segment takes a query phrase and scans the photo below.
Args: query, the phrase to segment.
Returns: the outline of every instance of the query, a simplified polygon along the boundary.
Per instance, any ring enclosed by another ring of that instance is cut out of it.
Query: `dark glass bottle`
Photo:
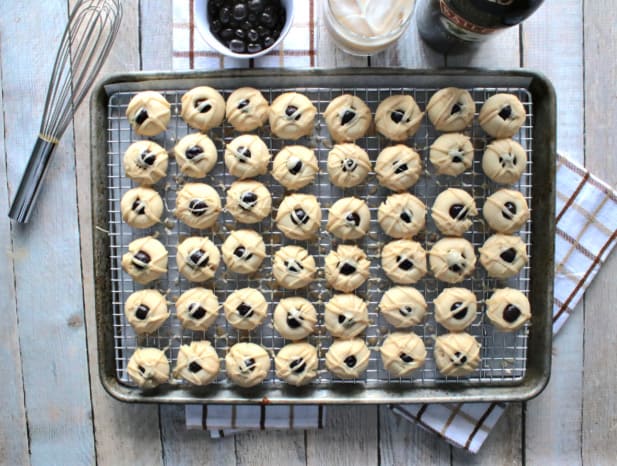
[[[506,28],[517,25],[529,16],[542,4],[544,0],[419,0],[417,7],[417,13],[418,29],[421,37],[425,43],[435,50],[444,53],[457,53],[474,47],[493,33]]]

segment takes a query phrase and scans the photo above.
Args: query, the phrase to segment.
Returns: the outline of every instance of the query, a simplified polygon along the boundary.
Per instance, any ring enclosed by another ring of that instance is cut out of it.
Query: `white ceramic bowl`
[[[288,33],[293,22],[294,14],[294,4],[295,0],[280,0],[286,11],[286,20],[279,37],[270,47],[253,54],[247,53],[236,53],[231,51],[214,36],[210,30],[207,5],[209,0],[195,0],[194,5],[194,20],[198,31],[205,41],[214,49],[223,55],[235,58],[246,59],[255,58],[264,55],[278,46]]]

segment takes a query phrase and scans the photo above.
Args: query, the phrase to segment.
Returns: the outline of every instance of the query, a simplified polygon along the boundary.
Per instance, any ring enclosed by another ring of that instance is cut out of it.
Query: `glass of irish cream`
[[[324,11],[325,23],[333,39],[340,48],[346,52],[355,55],[365,56],[374,54],[383,50],[396,41],[403,33],[409,24],[414,8],[415,0],[322,0]]]

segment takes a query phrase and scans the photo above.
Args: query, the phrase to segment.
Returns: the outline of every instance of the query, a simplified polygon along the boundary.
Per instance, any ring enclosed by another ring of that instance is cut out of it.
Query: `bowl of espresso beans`
[[[213,48],[220,53],[235,58],[254,58],[265,54],[277,47],[286,35],[291,27],[294,11],[294,0],[196,0],[194,4],[194,15],[195,23],[204,40]]]

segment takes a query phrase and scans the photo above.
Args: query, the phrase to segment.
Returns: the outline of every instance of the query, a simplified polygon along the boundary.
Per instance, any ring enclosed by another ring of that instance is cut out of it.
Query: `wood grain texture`
[[[212,439],[207,431],[187,431],[184,406],[174,405],[160,405],[161,425],[161,434],[164,464],[171,466],[181,465],[186,466],[194,465],[205,466],[236,466],[235,450],[234,445],[235,437],[231,436],[218,439]]]
[[[473,465],[497,465],[508,466],[523,465],[524,438],[522,432],[522,403],[510,403],[508,407],[505,411],[488,437],[478,454],[474,455],[464,450],[456,448],[452,448],[452,466]]]
[[[4,220],[0,224],[0,281],[0,294],[3,298],[3,304],[0,308],[0,318],[3,322],[0,326],[0,359],[3,363],[3,382],[0,386],[0,399],[4,400],[3,414],[0,418],[0,464],[29,464],[28,441],[23,386],[17,317],[17,308],[14,277],[11,226],[10,222]],[[0,137],[0,181],[0,216],[5,219],[8,214],[9,202],[6,181],[6,156],[4,139]],[[5,134],[4,129],[5,112],[0,114],[0,134]],[[2,71],[0,67],[0,90],[2,90]],[[0,108],[3,108],[3,97],[0,91]],[[2,52],[0,47],[0,57]]]
[[[106,393],[101,384],[98,371],[98,359],[96,351],[96,324],[94,308],[94,273],[92,259],[91,193],[90,188],[90,146],[89,107],[87,98],[78,110],[74,119],[75,137],[76,168],[82,261],[82,275],[89,354],[91,395],[94,414],[94,427],[98,464],[130,465],[141,464],[157,465],[162,463],[162,451],[159,427],[158,407],[151,405],[127,404],[115,400]],[[125,71],[136,71],[139,67],[139,0],[122,1],[123,18],[116,42],[99,76],[102,77],[109,73]]]
[[[603,267],[602,271],[589,288],[585,297],[584,334],[584,374],[582,413],[582,463],[592,465],[614,465],[617,457],[617,401],[615,397],[615,378],[613,368],[617,366],[616,356],[612,350],[617,346],[617,336],[614,330],[617,326],[614,303],[617,302],[617,293],[615,289],[615,276],[617,272],[617,255],[613,253]]]
[[[542,466],[548,464],[565,464],[574,466],[582,463],[581,452],[582,393],[583,387],[582,366],[583,354],[582,350],[583,336],[583,307],[581,303],[570,317],[568,322],[561,330],[554,343],[552,371],[549,385],[539,397],[527,403],[525,413],[525,434],[526,464]]]
[[[522,63],[524,67],[541,71],[551,80],[555,88],[559,109],[572,109],[568,111],[558,111],[557,125],[558,129],[558,150],[579,162],[583,163],[584,139],[584,98],[583,75],[583,0],[562,0],[558,2],[545,2],[541,8],[522,25]],[[560,27],[546,27],[552,23],[551,19],[558,16]]]
[[[615,276],[617,272],[617,255],[613,253],[587,292],[585,299],[584,338],[584,370],[582,440],[582,453],[583,463],[596,465],[614,464],[617,453],[617,400],[615,396],[615,378],[613,368],[617,366],[617,354],[612,349],[617,347],[617,334],[613,329],[617,328]],[[614,26],[617,19],[617,9],[614,2],[607,0],[584,0],[585,86],[585,159],[587,167],[594,173],[598,174],[613,187],[617,186],[617,160],[611,155],[617,141],[614,118],[602,118],[615,102],[617,75],[617,62],[614,58]]]
[[[519,27],[513,27],[490,36],[477,50],[472,50],[462,53],[454,55],[450,55],[446,57],[446,67],[475,67],[509,69],[514,69],[519,67],[521,58],[520,54],[519,31]]]
[[[139,4],[140,32],[141,38],[141,70],[168,70],[172,68],[172,29],[171,25],[173,16],[172,11],[172,0],[142,0]]]
[[[243,433],[237,434],[235,440],[235,455],[238,466],[271,466],[275,465],[296,466],[303,466],[307,464],[307,451],[304,431],[297,430],[289,431],[265,430],[267,431],[250,431]],[[324,464],[338,464],[336,463],[321,463]]]
[[[584,29],[585,77],[585,127],[586,135],[585,144],[586,154],[585,161],[588,168],[593,172],[601,175],[604,180],[613,187],[617,186],[617,161],[615,157],[606,156],[613,150],[617,141],[617,135],[614,118],[603,119],[608,104],[613,104],[615,100],[617,77],[617,62],[614,57],[615,53],[614,39],[617,10],[615,3],[609,0],[584,0],[584,10],[583,14],[585,19]]]
[[[70,126],[51,163],[31,223],[13,227],[13,251],[19,336],[32,464],[50,464],[50,458],[57,464],[93,464],[95,457],[84,323],[76,200],[75,165],[73,146],[73,130]],[[26,4],[14,2],[4,5],[0,25],[1,29],[3,105],[5,115],[11,115],[11,119],[5,119],[5,141],[8,160],[8,184],[12,195],[20,177],[37,134],[55,52],[67,20],[68,6],[66,0],[55,0],[38,4],[36,16]],[[45,18],[45,27],[41,27],[41,18]]]
[[[523,66],[533,69],[537,69],[546,74],[555,87],[558,109],[581,109],[581,111],[558,111],[557,123],[558,131],[558,150],[579,162],[583,162],[584,148],[584,131],[583,36],[582,0],[565,0],[561,2],[547,2],[522,26]],[[554,341],[554,355],[551,379],[547,388],[539,397],[527,403],[525,414],[525,432],[526,462],[531,465],[540,465],[555,462],[572,465],[581,463],[581,440],[583,369],[583,307],[581,303]],[[560,19],[561,28],[547,27],[557,15]],[[559,416],[564,422],[554,422]]]
[[[372,465],[378,464],[379,456],[378,406],[333,406],[328,408],[326,423],[323,430],[313,431],[307,431],[307,449],[306,466],[321,466],[326,465],[349,466]]]
[[[443,466],[450,465],[451,447],[444,441],[436,435],[427,431],[415,424],[410,422],[395,414],[384,405],[379,410],[379,451],[381,464],[386,465],[400,466],[409,464]]]
[[[25,401],[32,438],[32,461],[36,464],[93,464],[95,444],[98,464],[276,464],[405,464],[448,464],[475,464],[520,464],[523,458],[530,464],[612,464],[617,456],[617,405],[613,395],[614,377],[606,368],[616,366],[615,355],[604,350],[617,344],[616,337],[605,330],[617,324],[611,304],[617,299],[612,278],[617,271],[617,259],[613,254],[586,295],[584,317],[579,307],[556,341],[552,382],[542,396],[528,403],[523,417],[519,406],[502,418],[478,456],[469,455],[391,414],[385,407],[331,407],[326,430],[303,433],[258,432],[212,441],[206,432],[185,432],[183,409],[173,406],[158,407],[120,404],[107,396],[98,382],[93,306],[88,145],[88,110],[83,106],[74,122],[74,149],[69,133],[55,157],[33,225],[10,232],[8,223],[0,227],[0,247],[11,254],[0,268],[0,281],[7,305],[3,306],[2,346],[5,377],[18,384],[1,389],[5,406],[0,424],[0,464],[26,464],[28,460]],[[421,46],[413,24],[396,46],[370,59],[373,66],[482,66],[512,68],[521,64],[545,72],[554,81],[561,109],[576,109],[559,113],[559,149],[582,161],[585,139],[587,166],[615,186],[617,179],[616,159],[608,155],[616,139],[614,121],[605,119],[606,107],[614,99],[616,78],[612,29],[617,13],[614,2],[598,0],[584,2],[585,65],[583,61],[582,0],[547,2],[521,29],[515,28],[490,40],[480,53],[445,58]],[[30,34],[37,24],[31,5],[7,5],[0,20],[0,81],[4,128],[0,149],[7,162],[0,161],[0,215],[6,214],[5,199],[11,198],[36,134],[53,57],[48,44],[57,43],[66,19],[66,0],[36,3],[47,25]],[[153,0],[122,1],[126,18],[105,70],[169,69],[171,61],[171,31],[160,24],[169,24],[170,0],[161,5]],[[367,66],[366,58],[351,57],[337,50],[318,21],[319,67]],[[90,353],[90,377],[96,444],[92,440],[82,320],[84,306]],[[80,290],[74,197],[78,197],[84,291]],[[23,352],[25,395],[21,392],[19,349]],[[46,267],[38,267],[35,258],[44,250]],[[76,152],[77,194],[72,174]],[[33,102],[32,112],[23,112],[24,102]],[[33,294],[33,276],[37,277],[37,294]],[[51,381],[56,389],[42,391]],[[15,257],[15,275],[10,264]],[[560,21],[549,21],[558,14]]]

